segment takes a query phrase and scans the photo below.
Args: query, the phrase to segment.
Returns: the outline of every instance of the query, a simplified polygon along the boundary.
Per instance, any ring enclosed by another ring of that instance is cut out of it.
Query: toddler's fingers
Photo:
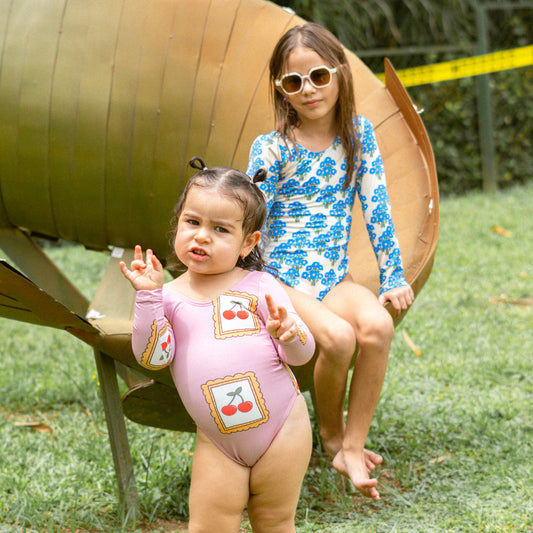
[[[281,341],[290,341],[296,334],[296,328],[294,324],[291,325],[291,326],[284,331],[283,332],[278,338]]]
[[[163,268],[162,264],[155,254],[155,253],[152,252],[151,261],[152,259],[152,264],[155,269],[159,271],[163,270]]]
[[[144,261],[135,259],[135,260],[132,261],[130,268],[132,270],[141,270],[145,268],[146,268],[146,264]]]
[[[119,266],[124,276],[127,277],[129,276],[130,272],[126,265],[124,261],[120,261]]]
[[[282,323],[287,319],[288,315],[288,313],[285,307],[280,307],[277,307],[278,314],[280,322]]]
[[[142,262],[143,256],[142,252],[142,248],[140,245],[136,245],[134,251],[134,260],[141,260]]]
[[[269,314],[273,319],[278,320],[279,320],[278,307],[276,306],[274,301],[272,297],[268,294],[266,294],[265,297]]]

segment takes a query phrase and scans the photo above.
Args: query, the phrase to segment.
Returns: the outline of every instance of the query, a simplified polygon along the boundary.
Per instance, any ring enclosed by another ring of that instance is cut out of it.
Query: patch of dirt
[[[175,520],[157,520],[151,524],[143,526],[141,530],[144,533],[184,533],[188,531],[188,523],[183,521]],[[241,527],[240,533],[247,533],[251,531],[249,528]]]
[[[148,525],[143,526],[141,530],[144,533],[158,532],[173,533],[180,533],[188,531],[188,523],[183,521],[175,520],[156,520],[156,521]]]

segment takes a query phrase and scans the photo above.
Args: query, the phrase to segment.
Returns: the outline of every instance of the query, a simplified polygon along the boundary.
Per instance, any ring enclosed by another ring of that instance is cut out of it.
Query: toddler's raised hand
[[[123,274],[130,282],[133,287],[137,290],[153,290],[161,288],[164,283],[164,271],[162,265],[151,249],[146,249],[146,261],[143,260],[142,246],[136,245],[134,253],[134,260],[132,261],[129,270],[123,261],[120,262],[120,267]]]
[[[266,329],[272,337],[282,342],[292,340],[297,333],[298,328],[295,320],[287,311],[285,307],[277,306],[271,296],[268,294],[265,296],[269,313],[269,316],[266,323]]]

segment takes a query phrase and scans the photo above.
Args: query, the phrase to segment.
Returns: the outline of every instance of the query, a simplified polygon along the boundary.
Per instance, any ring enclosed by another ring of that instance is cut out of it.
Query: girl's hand
[[[292,340],[296,336],[298,329],[295,319],[290,315],[288,313],[285,307],[277,306],[271,296],[268,294],[265,296],[269,313],[269,316],[266,323],[266,328],[268,332],[273,338],[283,342]]]
[[[383,293],[379,297],[379,301],[383,306],[388,301],[390,301],[394,309],[396,317],[409,308],[415,299],[414,293],[410,285],[403,286],[392,289]]]
[[[131,264],[129,270],[123,261],[120,262],[120,267],[123,274],[130,282],[133,287],[137,290],[155,290],[163,287],[164,281],[164,273],[162,265],[151,249],[146,249],[146,261],[143,261],[143,255],[141,246],[136,245],[134,253],[134,259]]]

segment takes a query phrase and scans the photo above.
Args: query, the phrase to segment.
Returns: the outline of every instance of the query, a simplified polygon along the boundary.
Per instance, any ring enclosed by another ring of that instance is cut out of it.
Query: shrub
[[[331,0],[326,3],[319,0],[279,0],[278,4],[288,6],[305,19],[321,23],[337,35],[347,47],[360,55],[375,73],[383,71],[383,58],[388,55],[397,70],[476,55],[477,32],[476,15],[471,1],[461,0],[395,2],[391,0],[363,0],[355,3],[342,0]],[[418,108],[424,108],[423,118],[435,153],[441,193],[444,197],[483,188],[482,162],[475,77],[415,87],[409,87],[408,91]],[[493,117],[493,134],[498,184],[500,188],[532,180],[533,151],[531,144],[533,136],[533,107],[525,105],[532,95],[533,66],[490,74],[490,82]],[[512,7],[511,2],[503,2],[500,9],[496,2],[491,2],[491,9],[487,11],[489,49],[495,51],[530,45],[530,29],[533,24],[533,2],[530,9]]]

